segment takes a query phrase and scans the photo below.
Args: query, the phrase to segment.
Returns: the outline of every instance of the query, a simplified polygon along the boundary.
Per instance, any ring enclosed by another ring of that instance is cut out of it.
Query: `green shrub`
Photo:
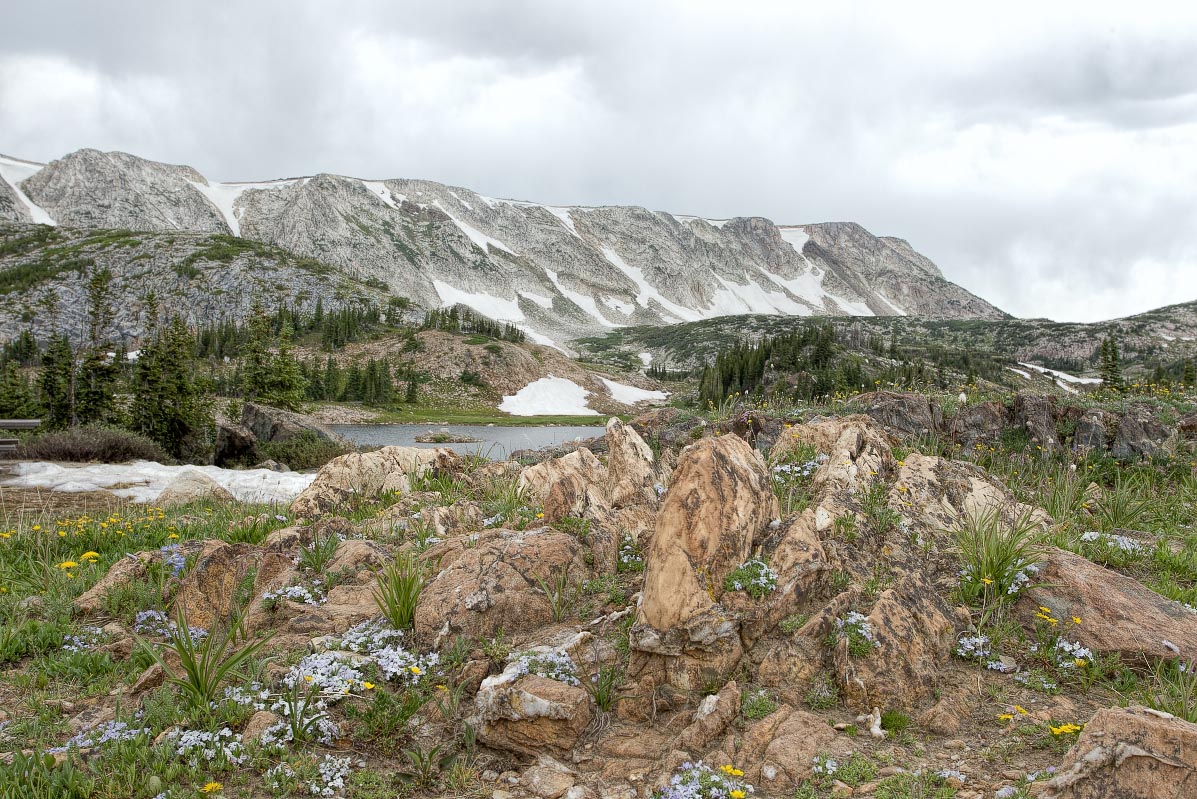
[[[353,448],[320,437],[310,431],[304,431],[285,440],[260,443],[259,449],[266,457],[283,463],[294,470],[300,471],[320,468],[335,458],[353,451]]]
[[[1045,535],[1030,512],[1014,514],[1009,522],[1004,519],[1000,508],[993,506],[963,515],[954,531],[957,548],[964,566],[960,582],[961,595],[965,602],[988,613],[998,605],[1015,599],[1020,590],[1028,584],[1034,567],[1045,555]]]
[[[161,463],[168,463],[173,461],[160,446],[146,436],[116,427],[86,426],[59,431],[47,432],[22,444],[18,451],[20,459],[72,462],[90,462],[119,463],[137,460],[155,461]]]

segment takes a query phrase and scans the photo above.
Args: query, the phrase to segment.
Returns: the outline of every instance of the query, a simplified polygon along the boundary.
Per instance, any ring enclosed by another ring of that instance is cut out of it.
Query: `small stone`
[[[856,787],[854,796],[865,796],[872,795],[880,785],[879,781],[871,781],[862,784]]]
[[[964,741],[959,739],[951,739],[944,742],[943,747],[948,750],[957,751],[965,749],[966,745]]]
[[[1005,779],[1013,781],[1018,781],[1024,776],[1025,772],[1018,769],[1009,769],[1001,773],[1001,776]]]
[[[846,722],[840,722],[833,725],[833,729],[837,731],[842,732],[850,728],[855,727],[855,724],[850,723]]]
[[[831,796],[835,799],[842,799],[853,795],[853,788],[847,784],[839,780],[835,780],[832,787]]]
[[[879,770],[878,775],[879,777],[884,778],[894,776],[905,772],[905,769],[899,766],[885,766]]]

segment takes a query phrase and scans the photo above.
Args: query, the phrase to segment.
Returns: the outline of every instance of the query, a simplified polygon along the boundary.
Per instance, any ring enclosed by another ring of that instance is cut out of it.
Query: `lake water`
[[[356,444],[382,446],[446,447],[463,454],[477,452],[494,459],[508,458],[512,452],[522,449],[536,449],[578,439],[588,439],[603,435],[606,429],[601,426],[537,426],[515,427],[464,425],[390,424],[384,425],[355,424],[351,425],[329,425],[333,430]],[[419,435],[444,431],[477,439],[477,443],[422,444],[414,440]]]

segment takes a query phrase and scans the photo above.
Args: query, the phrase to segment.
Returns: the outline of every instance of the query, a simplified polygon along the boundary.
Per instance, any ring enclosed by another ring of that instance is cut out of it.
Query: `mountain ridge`
[[[782,226],[760,216],[714,220],[628,206],[559,206],[485,196],[467,188],[414,179],[371,180],[327,173],[265,181],[215,182],[191,166],[158,163],[125,153],[83,149],[44,164],[0,156],[0,221],[22,224],[41,222],[71,227],[224,234],[265,243],[331,265],[355,281],[377,282],[427,308],[460,303],[495,319],[516,324],[538,342],[560,346],[571,339],[629,325],[664,324],[748,313],[791,315],[914,315],[941,318],[1009,319],[1009,315],[944,278],[940,269],[902,238],[875,236],[852,221]]]

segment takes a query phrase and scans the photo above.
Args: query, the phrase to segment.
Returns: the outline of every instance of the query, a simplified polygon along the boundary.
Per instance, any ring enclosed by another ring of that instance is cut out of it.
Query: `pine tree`
[[[1182,381],[1186,388],[1193,388],[1195,383],[1197,383],[1197,368],[1192,359],[1186,359],[1184,363]]]
[[[62,429],[70,426],[74,413],[73,408],[72,379],[74,371],[74,357],[67,337],[62,333],[52,336],[42,359],[42,368],[38,378],[38,385],[41,395],[41,403],[45,410],[43,426],[52,429]]]
[[[195,379],[194,340],[182,321],[176,317],[153,337],[142,349],[135,374],[130,412],[132,428],[150,437],[176,458],[187,461],[199,461],[207,458],[214,442],[215,424],[211,408],[211,398],[202,382]]]
[[[250,313],[247,338],[241,350],[242,357],[240,386],[243,399],[247,401],[261,401],[269,391],[270,385],[270,321],[259,304],[255,301]]]
[[[37,418],[41,411],[28,380],[21,373],[15,361],[8,361],[0,374],[0,417],[9,418]]]
[[[1102,387],[1112,391],[1120,391],[1123,386],[1123,381],[1118,347],[1115,338],[1111,335],[1102,340],[1099,358],[1099,375],[1102,381]]]
[[[285,322],[279,334],[277,352],[268,362],[266,389],[261,396],[268,404],[281,408],[296,411],[301,410],[305,396],[307,384],[298,361],[294,356],[291,343],[292,329],[289,322]]]

